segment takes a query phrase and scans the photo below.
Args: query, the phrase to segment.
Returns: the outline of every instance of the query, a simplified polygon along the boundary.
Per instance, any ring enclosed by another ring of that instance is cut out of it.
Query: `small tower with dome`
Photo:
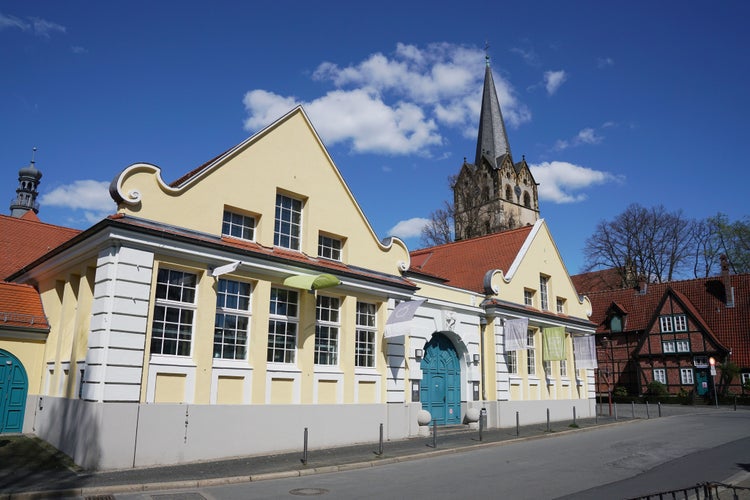
[[[35,166],[35,157],[36,149],[34,147],[31,161],[29,165],[20,169],[18,179],[19,183],[16,192],[16,197],[11,200],[10,208],[12,217],[20,218],[29,211],[33,211],[37,215],[39,210],[39,205],[36,200],[38,193],[37,188],[40,182],[42,174]]]

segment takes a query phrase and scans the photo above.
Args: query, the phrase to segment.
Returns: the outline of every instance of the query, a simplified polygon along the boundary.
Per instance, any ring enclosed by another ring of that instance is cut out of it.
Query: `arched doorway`
[[[420,364],[423,376],[420,391],[420,397],[423,409],[429,411],[434,421],[439,425],[446,425],[459,424],[461,420],[461,375],[458,354],[452,342],[443,334],[436,332],[425,346],[423,359]]]
[[[26,372],[20,360],[8,352],[0,349],[0,433],[18,433],[22,432],[28,388],[28,380]]]

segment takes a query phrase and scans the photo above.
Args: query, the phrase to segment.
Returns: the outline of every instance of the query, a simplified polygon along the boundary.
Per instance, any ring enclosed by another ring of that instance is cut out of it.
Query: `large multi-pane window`
[[[508,351],[506,354],[506,361],[509,374],[517,374],[518,370],[517,351]]]
[[[662,349],[663,353],[674,353],[676,352],[675,343],[674,341],[663,341],[662,344]]]
[[[543,275],[540,275],[540,306],[542,310],[549,310],[548,288],[548,284],[549,278]]]
[[[683,331],[687,331],[687,320],[686,315],[682,314],[673,316],[674,326],[675,331],[679,332]]]
[[[339,304],[340,302],[338,298],[319,295],[316,301],[316,319],[315,334],[314,357],[314,363],[320,365],[336,365],[338,362],[338,343],[340,324],[339,319],[340,315]]]
[[[530,375],[536,375],[536,363],[534,335],[534,331],[530,330],[527,333],[527,373]]]
[[[355,366],[371,368],[375,366],[375,356],[377,327],[376,320],[376,308],[375,304],[363,302],[357,302],[355,341]]]
[[[332,260],[341,261],[341,252],[342,244],[341,240],[327,236],[319,235],[318,250],[318,256],[320,257],[327,258]]]
[[[276,200],[275,215],[274,238],[274,245],[295,250],[300,250],[300,246],[302,215],[302,201],[283,195],[277,193]]]
[[[546,361],[543,361],[543,366],[546,378],[551,378],[552,376],[552,362],[548,360],[544,360]]]
[[[689,340],[677,340],[676,342],[675,340],[676,351],[679,352],[690,352],[690,344]]]
[[[672,332],[674,331],[672,319],[672,316],[662,316],[658,319],[660,319],[660,331],[665,333]]]
[[[567,360],[560,360],[559,362],[560,376],[563,377],[567,377],[568,375],[567,364]]]
[[[677,331],[687,331],[687,320],[686,315],[682,314],[676,315],[668,315],[660,316],[660,331],[666,333]]]
[[[159,268],[157,278],[150,352],[154,354],[187,356],[191,355],[191,347],[196,298],[196,290],[197,278],[196,274],[164,268]]]
[[[686,385],[690,385],[694,384],[693,368],[681,368],[680,370],[681,384]]]
[[[654,381],[655,381],[659,382],[663,384],[666,384],[666,370],[662,368],[658,368],[653,370]]]
[[[251,284],[247,283],[224,279],[219,279],[217,286],[217,297],[215,321],[213,357],[225,359],[246,359],[247,353],[248,332],[250,313]]]
[[[255,222],[255,217],[243,215],[225,210],[223,215],[222,230],[222,235],[230,236],[247,240],[254,240]]]
[[[269,317],[267,361],[278,363],[294,363],[295,359],[297,339],[299,297],[297,292],[278,288],[272,288],[270,297],[269,308],[270,317]]]

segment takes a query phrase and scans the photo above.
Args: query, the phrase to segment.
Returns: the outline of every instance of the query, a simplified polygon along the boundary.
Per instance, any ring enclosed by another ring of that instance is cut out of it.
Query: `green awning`
[[[320,274],[318,275],[296,275],[286,278],[283,283],[286,286],[292,287],[305,290],[317,290],[337,286],[342,282],[337,277],[330,274]]]

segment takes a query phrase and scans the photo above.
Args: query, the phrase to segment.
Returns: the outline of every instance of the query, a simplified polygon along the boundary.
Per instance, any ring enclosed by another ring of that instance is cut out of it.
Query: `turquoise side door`
[[[429,412],[438,425],[452,425],[461,423],[461,413],[460,368],[458,355],[451,341],[445,336],[436,332],[424,348],[425,353],[420,365],[423,375],[420,391],[420,397],[423,409]]]
[[[696,370],[695,378],[696,388],[696,394],[699,396],[704,396],[708,393],[709,389],[709,385],[707,372],[704,368],[703,370]]]
[[[0,433],[22,433],[26,401],[28,389],[28,378],[22,364],[16,357],[4,350],[0,350]]]

